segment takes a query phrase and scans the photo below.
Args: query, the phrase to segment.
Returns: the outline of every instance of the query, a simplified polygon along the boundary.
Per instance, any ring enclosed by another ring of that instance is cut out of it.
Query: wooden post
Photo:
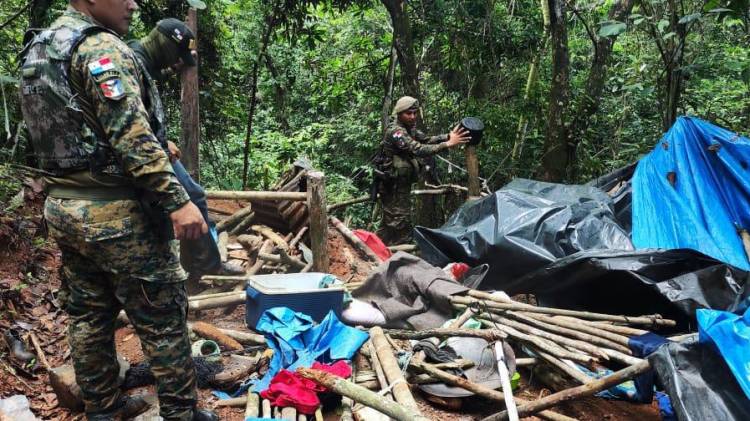
[[[195,181],[199,181],[200,168],[199,157],[200,128],[199,113],[199,92],[198,69],[197,65],[193,66],[185,67],[181,75],[181,126],[182,134],[181,139],[182,161],[185,167]],[[198,27],[197,29],[197,10],[194,8],[190,8],[185,23],[191,30],[196,37],[195,41],[197,46]]]
[[[393,350],[385,336],[382,328],[376,326],[370,329],[370,335],[373,346],[384,373],[392,389],[394,399],[400,404],[419,414],[419,408],[413,396],[400,368],[396,359],[393,354]]]
[[[307,175],[307,192],[311,247],[313,252],[313,267],[318,272],[327,273],[329,268],[329,261],[327,245],[327,234],[328,222],[325,189],[325,177],[323,173],[319,171],[310,171]]]
[[[468,178],[469,200],[479,198],[481,191],[479,177],[479,164],[476,152],[476,146],[466,145],[465,150],[466,166],[468,174]]]

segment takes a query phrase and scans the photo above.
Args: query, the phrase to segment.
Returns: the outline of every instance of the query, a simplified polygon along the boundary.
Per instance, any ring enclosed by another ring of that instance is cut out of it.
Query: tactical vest
[[[56,175],[63,175],[86,169],[98,174],[121,175],[121,171],[116,161],[99,122],[91,109],[83,109],[77,98],[77,90],[73,89],[70,79],[71,58],[76,49],[87,36],[103,31],[112,32],[107,29],[81,20],[78,26],[62,26],[41,31],[31,30],[26,34],[26,38],[34,36],[21,53],[22,66],[21,89],[21,110],[29,132],[32,147],[40,168]]]
[[[146,92],[146,106],[149,118],[149,123],[152,131],[163,148],[167,151],[166,126],[166,117],[162,101],[154,78],[152,77],[144,60],[135,48],[133,44],[127,44],[136,52],[135,56],[142,75]]]

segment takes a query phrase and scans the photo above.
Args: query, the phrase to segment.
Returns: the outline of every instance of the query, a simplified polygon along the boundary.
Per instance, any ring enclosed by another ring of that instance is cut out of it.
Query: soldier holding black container
[[[429,137],[415,127],[419,105],[417,98],[405,96],[398,100],[395,106],[381,146],[381,151],[374,160],[376,177],[379,181],[378,192],[382,207],[382,219],[377,233],[386,244],[401,244],[409,241],[412,227],[411,220],[411,187],[421,171],[419,158],[430,156],[446,149],[467,143],[470,138],[469,132],[457,125],[450,133]]]

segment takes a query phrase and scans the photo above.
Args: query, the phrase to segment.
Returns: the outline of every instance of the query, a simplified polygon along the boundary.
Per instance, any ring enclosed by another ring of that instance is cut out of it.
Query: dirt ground
[[[44,240],[44,226],[41,220],[41,197],[31,194],[24,209],[17,215],[2,215],[0,221],[0,332],[11,328],[19,333],[32,353],[30,338],[32,333],[38,337],[42,351],[53,368],[70,362],[70,352],[65,335],[68,319],[59,302],[60,279],[58,272],[60,265],[60,253],[54,244]],[[0,339],[0,399],[21,393],[29,398],[33,412],[43,420],[83,420],[82,414],[74,414],[60,407],[49,383],[44,367],[37,363],[35,367],[19,367],[10,359],[4,342]],[[592,397],[558,406],[555,410],[584,421],[605,420],[660,420],[657,405],[641,405]],[[331,230],[330,239],[331,271],[344,281],[363,280],[369,268],[346,243],[338,232]],[[420,407],[427,417],[444,421],[479,419],[499,410],[498,405],[476,397],[463,399],[460,410],[444,410],[426,401],[419,391],[415,391]],[[225,315],[221,309],[204,311],[191,317],[211,322],[220,327],[244,330],[244,305],[239,305],[231,314]],[[117,351],[131,363],[143,361],[139,338],[130,326],[116,330]],[[552,392],[539,384],[523,384],[517,396],[527,399],[534,399]],[[244,408],[222,408],[217,411],[223,420],[244,420]],[[209,390],[200,390],[200,406],[215,408],[217,400]],[[228,213],[240,209],[237,203],[212,203],[211,207]],[[326,420],[338,419],[334,410],[326,413]],[[138,393],[153,392],[153,387],[138,389]]]

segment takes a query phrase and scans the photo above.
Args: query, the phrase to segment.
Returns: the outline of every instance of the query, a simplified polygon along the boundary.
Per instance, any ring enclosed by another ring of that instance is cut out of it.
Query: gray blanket
[[[353,294],[355,298],[371,303],[385,315],[387,328],[403,328],[419,330],[438,327],[454,316],[450,301],[452,295],[465,293],[468,289],[450,278],[442,269],[433,266],[421,259],[405,252],[398,252],[387,261],[381,264]]]

